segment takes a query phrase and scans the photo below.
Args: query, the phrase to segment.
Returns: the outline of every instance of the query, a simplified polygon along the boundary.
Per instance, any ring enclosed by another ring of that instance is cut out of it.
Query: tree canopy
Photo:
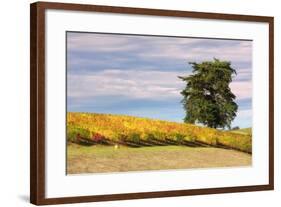
[[[186,87],[180,92],[184,97],[182,101],[186,114],[184,121],[187,123],[200,123],[212,128],[223,128],[228,127],[230,129],[231,123],[236,116],[238,106],[235,102],[235,95],[231,91],[229,85],[232,81],[233,75],[236,75],[236,70],[231,67],[231,62],[225,61],[221,61],[215,57],[213,61],[204,61],[200,63],[190,62],[193,69],[193,75],[178,77],[182,80],[186,82]]]

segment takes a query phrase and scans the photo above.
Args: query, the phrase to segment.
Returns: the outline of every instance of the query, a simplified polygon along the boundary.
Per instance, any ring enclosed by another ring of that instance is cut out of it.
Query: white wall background
[[[1,135],[0,150],[0,206],[32,206],[28,203],[29,197],[29,4],[33,1],[13,0],[1,2],[0,11],[1,18],[0,19],[1,26],[0,39],[0,69],[1,73],[0,78],[0,131]],[[280,206],[281,196],[281,171],[280,167],[281,151],[279,147],[281,143],[279,139],[280,135],[280,115],[281,97],[281,74],[280,70],[281,62],[281,19],[280,6],[277,1],[271,0],[188,0],[184,1],[178,0],[133,0],[129,1],[123,0],[116,1],[112,0],[73,0],[59,0],[64,2],[99,4],[120,6],[143,7],[164,9],[185,10],[196,11],[261,15],[275,16],[275,184],[275,191],[242,193],[196,196],[169,198],[106,202],[94,203],[65,205],[68,206],[98,206],[100,207],[119,206],[187,206],[191,207],[198,206],[225,206],[229,207],[246,206]]]

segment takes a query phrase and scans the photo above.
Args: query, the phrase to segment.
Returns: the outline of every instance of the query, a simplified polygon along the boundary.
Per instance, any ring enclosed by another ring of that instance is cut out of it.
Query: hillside
[[[241,134],[248,135],[252,135],[252,128],[242,128],[244,129],[232,130],[231,131],[231,132]]]
[[[79,113],[69,112],[67,115],[67,140],[70,142],[74,142],[82,144],[92,144],[99,143],[112,145],[117,144],[123,144],[134,147],[149,146],[176,145],[199,146],[211,146],[234,149],[249,153],[252,151],[252,140],[251,135],[244,133],[240,133],[228,131],[222,131],[210,128],[197,126],[191,124],[179,123],[143,118],[121,115],[102,114],[90,113]]]

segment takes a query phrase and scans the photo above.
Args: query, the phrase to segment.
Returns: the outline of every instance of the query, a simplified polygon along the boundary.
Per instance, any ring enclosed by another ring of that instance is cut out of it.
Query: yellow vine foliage
[[[217,130],[212,128],[202,127],[191,124],[172,122],[152,119],[136,117],[124,115],[100,114],[92,113],[85,113],[67,112],[67,136],[68,140],[74,139],[74,138],[78,133],[85,138],[91,139],[94,134],[98,134],[110,140],[115,141],[119,139],[124,139],[132,141],[139,140],[145,140],[153,138],[157,140],[164,140],[168,139],[177,141],[179,139],[195,142],[200,142],[215,146],[224,146],[246,152],[251,153],[252,149],[252,138],[250,134],[241,134],[228,131]]]

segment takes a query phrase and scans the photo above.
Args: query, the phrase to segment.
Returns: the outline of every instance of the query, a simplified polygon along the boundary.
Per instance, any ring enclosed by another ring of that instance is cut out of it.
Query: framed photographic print
[[[31,202],[38,205],[163,197],[268,190],[274,189],[273,158],[273,17],[135,8],[41,2],[31,4],[31,28],[30,39],[31,83],[30,115],[31,121],[30,172],[30,188]]]

